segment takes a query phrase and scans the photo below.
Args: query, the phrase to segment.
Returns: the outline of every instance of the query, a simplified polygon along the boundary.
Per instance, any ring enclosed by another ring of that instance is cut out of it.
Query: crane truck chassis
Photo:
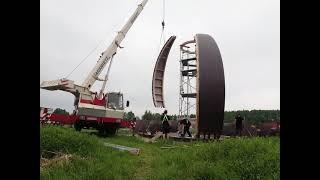
[[[109,133],[107,132],[101,127],[103,123],[115,123],[117,127],[124,128],[130,128],[131,126],[131,122],[134,120],[121,120],[120,125],[118,119],[112,121],[112,119],[102,118],[96,117],[95,121],[94,117],[84,116],[80,116],[72,114],[73,115],[65,114],[60,114],[54,113],[52,108],[44,107],[40,107],[40,124],[43,125],[47,124],[56,125],[76,125],[74,126],[78,129],[75,129],[79,131],[82,129],[87,129],[91,128],[100,129],[100,133],[105,133],[105,134]],[[90,123],[88,123],[82,119],[86,120],[88,120],[88,118],[94,119],[90,121]]]
[[[92,127],[98,130],[100,134],[107,135],[115,135],[116,131],[120,126],[122,121],[123,121],[124,115],[123,94],[119,92],[119,93],[115,92],[111,92],[105,95],[100,100],[95,93],[93,101],[81,99],[78,103],[77,111],[73,113],[76,114],[74,124],[75,130],[79,131],[83,128],[88,128]],[[129,102],[127,100],[127,107],[129,106]]]
[[[61,80],[49,81],[45,81],[41,84],[41,88],[49,90],[59,90],[63,89],[65,91],[70,92],[75,95],[75,101],[74,103],[75,109],[71,115],[59,115],[51,114],[49,119],[53,122],[61,122],[61,124],[73,124],[76,131],[80,131],[83,129],[94,128],[98,130],[100,134],[105,135],[114,135],[116,131],[121,125],[124,118],[124,111],[123,94],[119,92],[111,92],[102,95],[102,98],[99,98],[98,94],[93,92],[85,93],[79,93],[79,86],[73,84],[73,81],[65,79],[59,79]],[[129,101],[126,102],[126,107],[130,106],[129,105]]]

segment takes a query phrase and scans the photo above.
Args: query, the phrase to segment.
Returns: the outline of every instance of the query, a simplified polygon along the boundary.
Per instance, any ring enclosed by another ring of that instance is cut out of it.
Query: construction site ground
[[[116,136],[112,137],[100,137],[93,131],[86,131],[76,132],[74,129],[65,127],[43,126],[41,129],[41,137],[40,142],[41,158],[40,171],[41,179],[280,179],[280,156],[279,137],[256,138],[226,138],[218,142],[193,141],[189,142],[181,141],[156,139],[153,141],[146,141],[148,138],[138,136],[132,137],[129,130],[120,130]],[[105,146],[104,143],[113,144],[134,148],[138,148],[140,150],[138,155],[125,151],[120,151],[115,148]],[[51,153],[57,155],[47,155]]]

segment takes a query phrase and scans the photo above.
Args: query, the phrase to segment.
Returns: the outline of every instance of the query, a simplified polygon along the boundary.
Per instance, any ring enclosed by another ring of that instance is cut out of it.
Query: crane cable
[[[67,78],[82,64],[90,55],[94,53],[94,51],[105,41],[103,40],[107,38],[103,38],[98,44],[95,48],[92,49],[92,51],[90,51],[88,55],[73,69],[66,77]],[[109,31],[107,34],[106,32],[106,37],[111,34],[110,33]],[[120,48],[124,48],[122,47],[121,46],[117,44],[117,46]],[[137,3],[140,1],[138,0],[136,1],[138,1]],[[120,25],[118,24],[119,25],[115,27],[117,27]]]
[[[110,32],[107,32],[104,37],[104,38],[101,39],[95,48],[93,48],[83,60],[65,77],[67,78],[81,65],[84,61],[88,59],[88,57],[92,55],[99,46],[104,42],[106,38],[110,36]],[[124,48],[119,45],[120,44],[115,44],[120,48]],[[116,27],[117,27],[120,25],[118,24]]]
[[[164,44],[165,42],[165,32],[164,34],[165,26],[165,0],[163,0],[163,3],[162,22],[161,21],[162,29],[160,39],[159,50],[157,51],[160,51],[161,43],[162,39]],[[66,77],[67,78],[84,62],[98,47],[102,44],[104,40],[101,40],[96,47],[91,50],[93,51],[90,51],[88,55],[75,67]]]
[[[165,38],[166,39],[164,31],[165,27],[165,0],[163,0],[163,13],[162,24],[161,22],[162,26],[162,29],[164,38],[164,42],[165,42]]]
[[[160,37],[159,50],[157,51],[160,51],[162,41],[162,39],[164,44],[165,42],[165,0],[163,0],[163,6],[162,19],[162,23],[161,21],[162,28]]]
[[[67,78],[82,64],[97,48],[102,44],[104,40],[101,40],[95,48],[91,50],[87,56],[72,70],[66,77]]]

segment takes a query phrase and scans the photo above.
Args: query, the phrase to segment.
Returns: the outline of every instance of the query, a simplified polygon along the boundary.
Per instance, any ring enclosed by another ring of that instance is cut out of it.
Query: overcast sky
[[[165,102],[170,115],[178,112],[179,88],[179,44],[192,39],[196,33],[203,33],[211,35],[216,41],[220,49],[224,66],[226,89],[225,110],[280,109],[280,0],[166,0],[166,11],[165,15],[166,25],[165,38],[176,34],[177,38],[172,48],[167,62],[164,85]],[[65,77],[76,67],[89,52],[103,40],[99,47],[68,77],[80,86],[97,61],[102,51],[106,49],[115,36],[131,15],[142,0],[41,0],[40,18],[40,46],[40,82],[47,80],[53,80]],[[119,50],[113,62],[107,87],[107,91],[120,91],[124,93],[124,99],[130,101],[130,106],[127,111],[131,110],[140,117],[146,109],[156,112],[164,111],[153,106],[151,85],[153,69],[159,53],[162,15],[162,0],[150,0],[120,45],[125,47]],[[66,92],[40,90],[40,106],[67,109],[70,113],[73,109],[73,95]],[[101,83],[97,82],[93,89],[99,89]]]

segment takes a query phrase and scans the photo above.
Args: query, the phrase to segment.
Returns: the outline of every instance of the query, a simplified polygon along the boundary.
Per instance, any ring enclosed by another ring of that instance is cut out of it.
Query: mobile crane
[[[122,122],[124,117],[124,111],[123,94],[120,92],[110,92],[104,93],[105,88],[109,72],[113,58],[117,52],[118,48],[122,48],[120,45],[122,41],[133,24],[149,0],[143,0],[141,4],[139,4],[136,10],[116,36],[109,46],[102,54],[94,67],[81,85],[77,85],[73,81],[66,78],[50,81],[43,81],[40,86],[40,88],[52,91],[59,90],[68,92],[73,94],[75,97],[74,105],[75,109],[72,115],[69,115],[69,120],[73,122],[74,127],[77,131],[81,131],[82,128],[89,128],[91,127],[96,129],[101,133],[107,135],[114,135]],[[92,85],[97,81],[103,81],[103,84],[99,92],[95,92],[91,91]],[[104,78],[99,78],[99,76],[107,64],[110,63],[106,74]],[[129,101],[128,100],[125,107],[129,107]]]

